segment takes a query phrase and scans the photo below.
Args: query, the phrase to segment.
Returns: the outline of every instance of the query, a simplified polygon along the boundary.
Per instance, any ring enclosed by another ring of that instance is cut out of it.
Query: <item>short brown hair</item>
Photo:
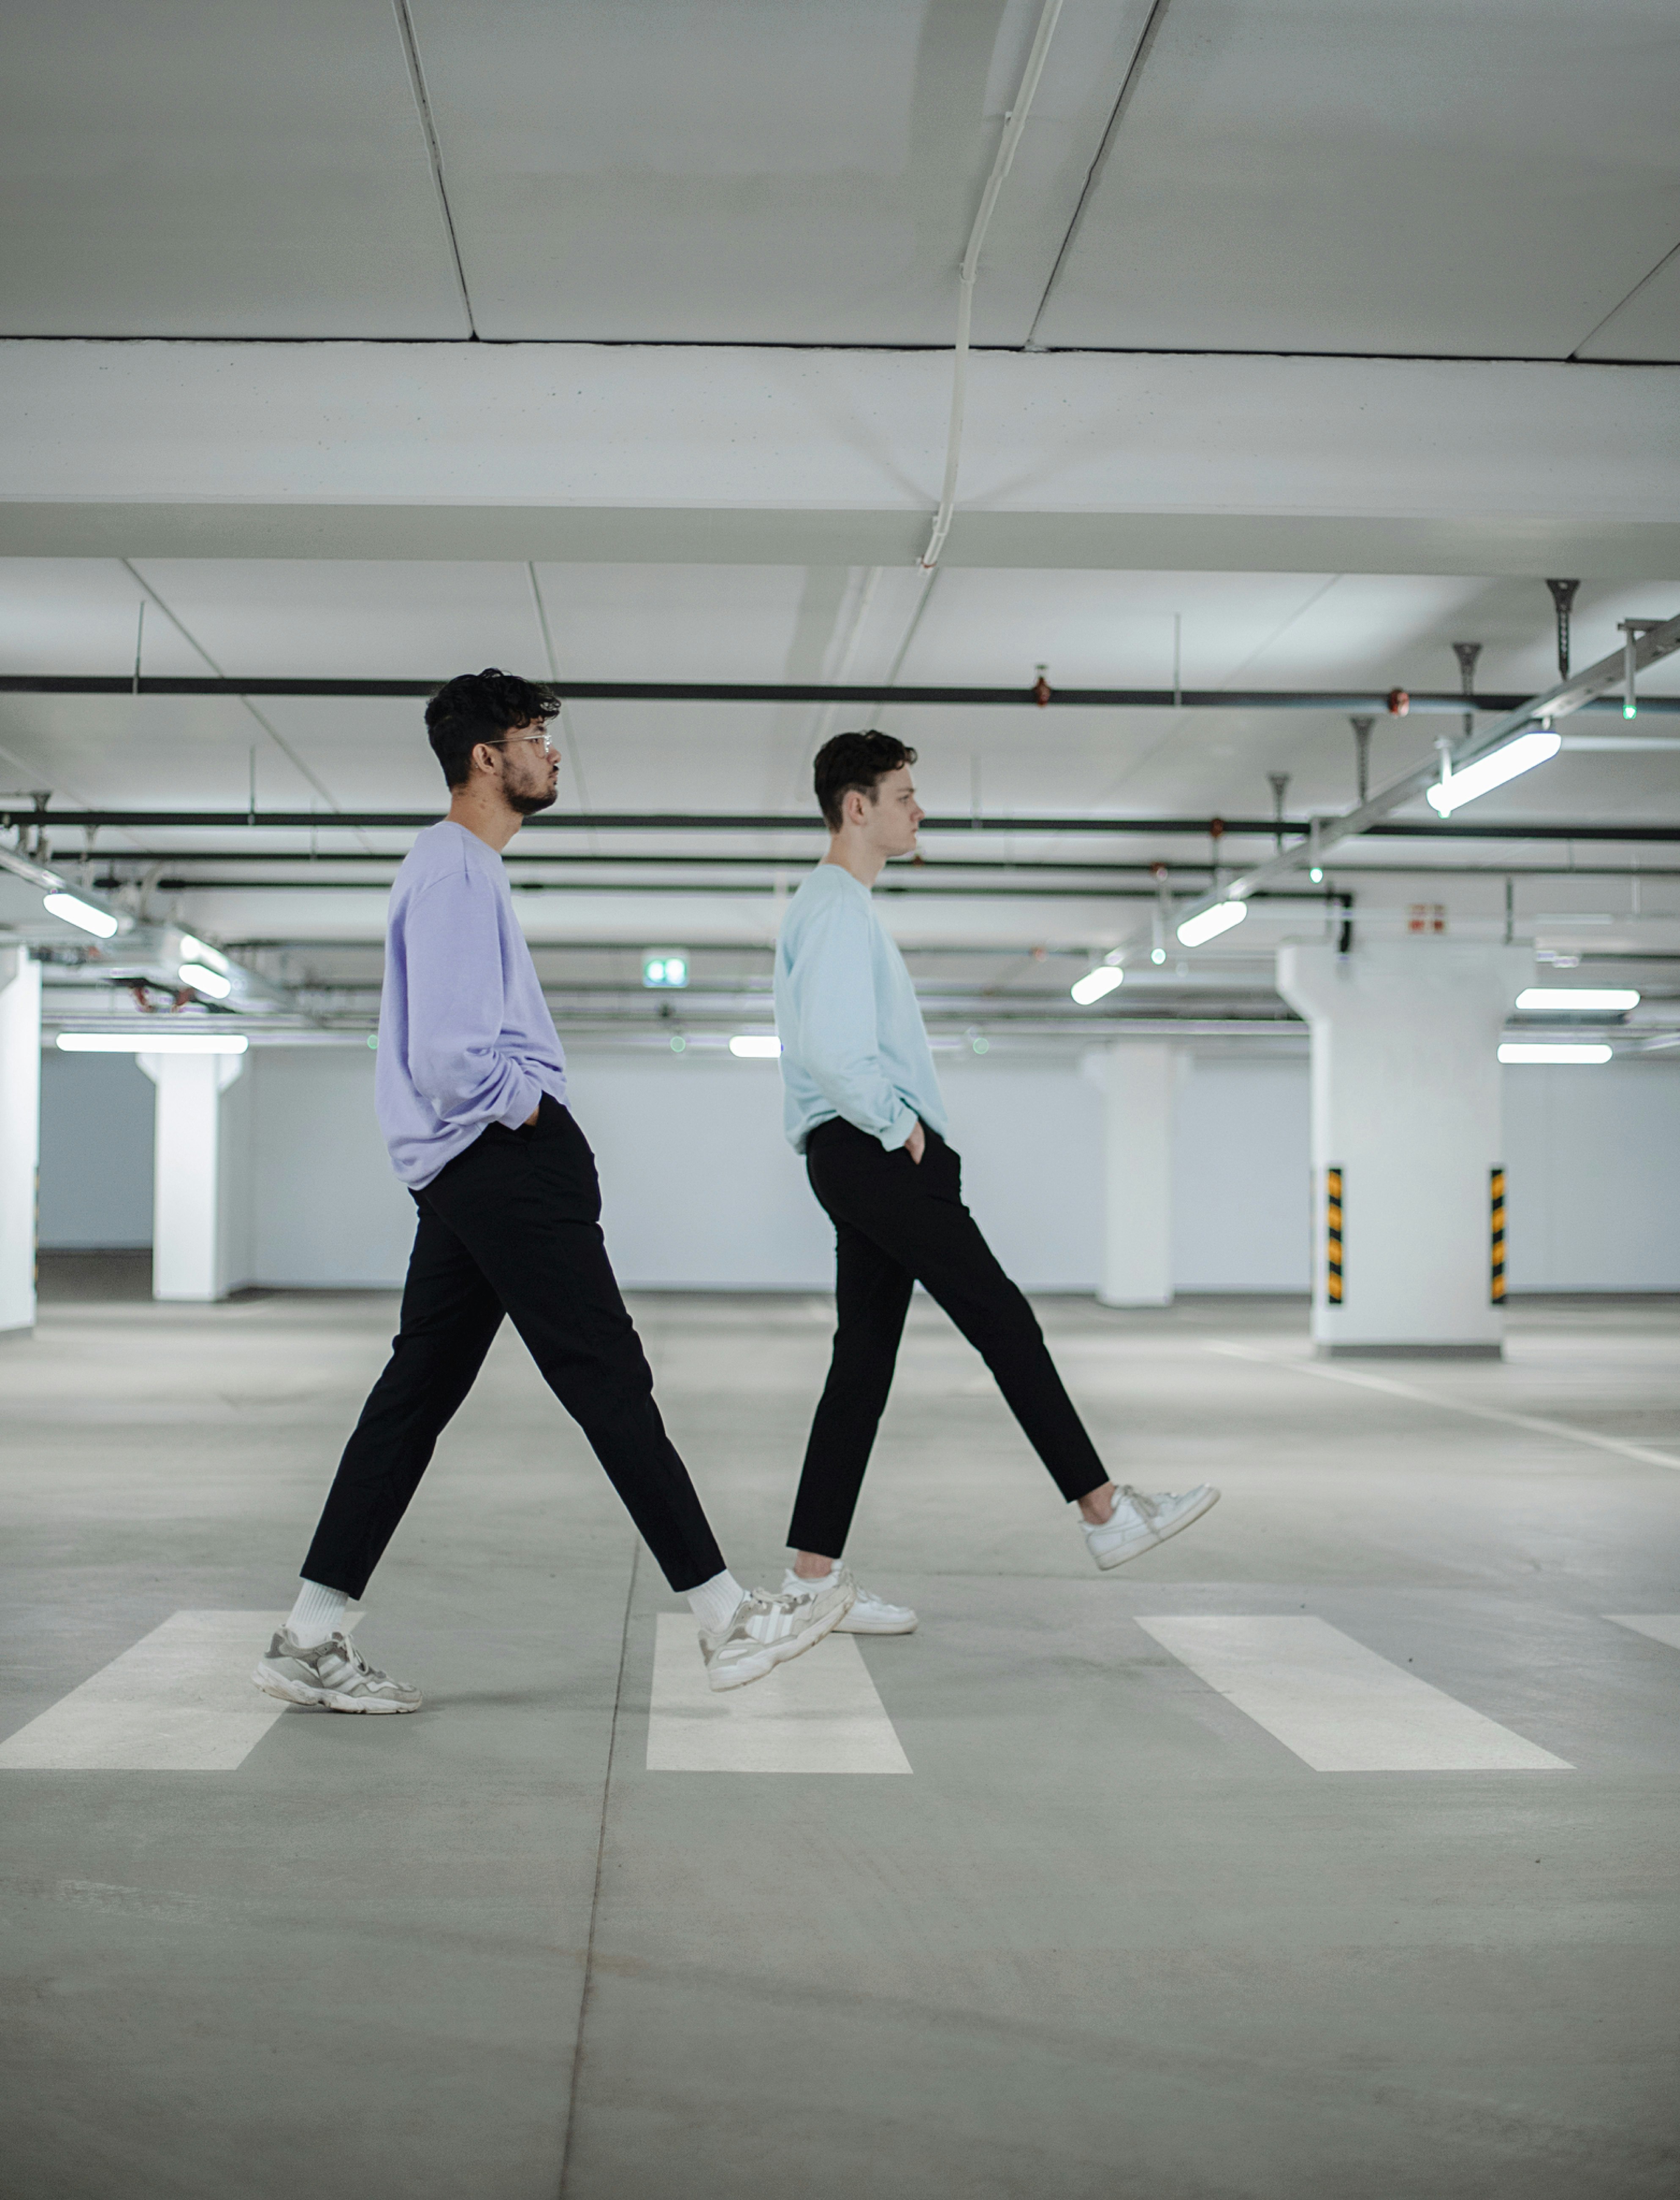
[[[471,751],[480,743],[497,744],[512,728],[553,717],[562,706],[552,692],[492,666],[477,674],[458,675],[430,699],[424,714],[430,740],[451,791],[463,787],[471,776]]]
[[[814,789],[824,819],[831,832],[840,830],[843,822],[842,801],[848,792],[858,789],[874,802],[878,781],[897,769],[916,761],[917,751],[882,731],[846,731],[833,737],[818,751],[814,764]]]

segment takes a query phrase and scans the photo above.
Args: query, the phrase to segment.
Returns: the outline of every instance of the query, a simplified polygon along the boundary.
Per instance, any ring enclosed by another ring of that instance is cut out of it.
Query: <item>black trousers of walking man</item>
[[[683,1463],[668,1437],[653,1397],[651,1372],[611,1269],[599,1223],[600,1194],[593,1154],[568,1109],[545,1095],[535,1125],[511,1130],[492,1124],[415,1197],[420,1215],[392,1353],[345,1449],[302,1571],[306,1579],[359,1597],[430,1461],[439,1434],[468,1394],[506,1313],[551,1388],[579,1424],[673,1589],[691,1589],[723,1571],[723,1560]]]
[[[837,1326],[829,1373],[811,1432],[787,1542],[796,1549],[834,1559],[841,1556],[890,1384],[914,1284],[919,1280],[985,1360],[1023,1431],[1067,1500],[1078,1500],[1109,1479],[1058,1375],[1031,1308],[997,1261],[961,1198],[960,1156],[930,1129],[920,1164],[839,1118],[812,1131],[805,1149],[809,1179],[837,1232]]]

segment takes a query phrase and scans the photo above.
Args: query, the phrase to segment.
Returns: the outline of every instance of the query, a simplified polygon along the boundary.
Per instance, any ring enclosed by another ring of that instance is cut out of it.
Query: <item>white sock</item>
[[[328,1641],[333,1634],[345,1631],[349,1598],[347,1594],[304,1579],[296,1601],[285,1624],[301,1647],[313,1647]]]
[[[685,1593],[691,1609],[703,1630],[716,1634],[727,1626],[746,1594],[727,1568],[706,1582]]]
[[[813,1577],[800,1577],[790,1567],[784,1574],[781,1594],[804,1597],[834,1583],[840,1569],[840,1561],[833,1561],[827,1575]]]

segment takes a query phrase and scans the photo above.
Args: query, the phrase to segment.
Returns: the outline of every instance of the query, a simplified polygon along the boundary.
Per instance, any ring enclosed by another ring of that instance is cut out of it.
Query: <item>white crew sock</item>
[[[685,1593],[692,1612],[704,1631],[715,1634],[726,1628],[746,1594],[731,1572],[726,1569],[700,1585]]]
[[[346,1631],[346,1618],[349,1600],[347,1594],[305,1579],[301,1582],[300,1594],[285,1625],[302,1647],[313,1647],[328,1641],[334,1634]]]
[[[827,1575],[813,1577],[799,1577],[791,1567],[785,1572],[781,1589],[781,1594],[805,1597],[824,1588],[833,1586],[837,1580],[840,1571],[840,1561],[834,1561]]]

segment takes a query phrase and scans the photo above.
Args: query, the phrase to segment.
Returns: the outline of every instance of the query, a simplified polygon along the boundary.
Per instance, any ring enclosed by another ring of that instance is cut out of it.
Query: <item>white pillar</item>
[[[1103,1277],[1098,1296],[1103,1303],[1118,1307],[1164,1306],[1172,1302],[1172,1150],[1177,1059],[1169,1044],[1120,1043],[1088,1059],[1104,1097]]]
[[[248,1087],[229,1093],[246,1066],[246,1056],[142,1054],[136,1059],[156,1085],[153,1264],[153,1296],[157,1301],[217,1301],[247,1279],[248,1199],[244,1102]]]
[[[1312,1026],[1313,1337],[1320,1354],[1392,1350],[1497,1355],[1502,1349],[1502,1308],[1492,1293],[1490,1211],[1493,1173],[1503,1167],[1498,1039],[1518,992],[1532,974],[1529,951],[1427,938],[1361,946],[1343,956],[1329,946],[1290,945],[1279,952],[1279,990]],[[1341,1274],[1338,1301],[1334,1232],[1339,1224]]]
[[[0,949],[0,1333],[32,1331],[36,1319],[36,1268],[40,1079],[40,967],[25,949]]]

